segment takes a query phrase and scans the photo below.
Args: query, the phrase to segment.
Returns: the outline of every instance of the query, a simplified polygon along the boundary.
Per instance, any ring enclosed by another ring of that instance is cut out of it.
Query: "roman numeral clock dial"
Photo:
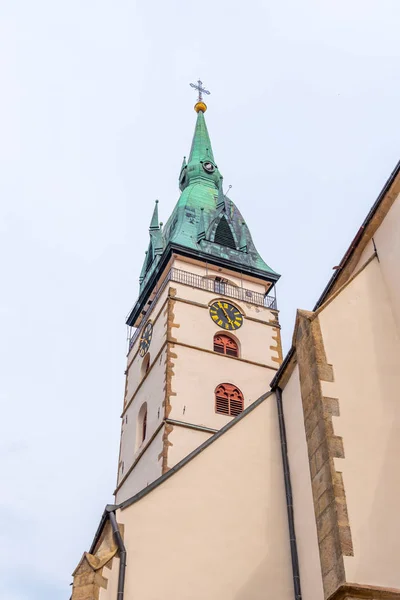
[[[211,319],[221,328],[227,330],[235,330],[239,328],[243,323],[243,317],[239,310],[236,307],[229,303],[221,301],[216,301],[210,306],[209,311]]]
[[[153,327],[152,323],[147,323],[143,331],[142,335],[140,339],[139,348],[139,355],[143,358],[149,349],[152,337],[153,329]]]

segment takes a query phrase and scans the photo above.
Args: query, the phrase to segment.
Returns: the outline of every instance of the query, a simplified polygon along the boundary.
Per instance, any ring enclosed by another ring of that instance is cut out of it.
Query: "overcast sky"
[[[399,158],[400,57],[398,0],[267,0],[199,2],[164,0],[0,0],[0,154],[1,366],[0,395],[2,403],[1,433],[0,598],[6,600],[58,600],[69,598],[71,574],[84,550],[88,550],[105,504],[111,501],[116,478],[126,350],[125,316],[137,298],[138,277],[148,240],[148,227],[155,198],[160,200],[160,217],[165,222],[179,196],[178,176],[183,155],[189,152],[195,120],[195,94],[188,84],[200,77],[211,92],[206,117],[217,164],[249,226],[256,245],[266,262],[283,276],[277,289],[285,346],[288,351],[296,308],[311,309]]]

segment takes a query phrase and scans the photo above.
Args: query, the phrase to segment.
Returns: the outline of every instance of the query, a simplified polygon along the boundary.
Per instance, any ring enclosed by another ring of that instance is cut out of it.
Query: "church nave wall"
[[[376,232],[374,236],[374,240],[379,260],[380,269],[382,273],[382,277],[387,289],[390,302],[393,312],[399,334],[400,336],[400,236],[400,195],[398,195],[381,225]]]
[[[400,539],[395,524],[398,519],[398,499],[400,495],[400,481],[398,475],[398,458],[400,454],[400,341],[392,308],[392,301],[382,275],[381,265],[376,257],[318,313],[328,363],[332,364],[334,378],[332,383],[323,382],[323,395],[338,398],[339,416],[333,419],[334,433],[343,439],[344,459],[335,459],[336,469],[342,473],[353,545],[353,556],[344,556],[346,580],[364,585],[400,588],[398,561],[400,554]]]

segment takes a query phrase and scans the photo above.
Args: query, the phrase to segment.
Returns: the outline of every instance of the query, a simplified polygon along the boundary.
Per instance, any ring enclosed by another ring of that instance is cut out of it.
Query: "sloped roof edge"
[[[104,526],[108,519],[108,514],[118,509],[122,510],[135,503],[159,486],[212,444],[256,408],[265,400],[273,394],[273,389],[259,398],[242,412],[223,427],[216,433],[209,438],[198,447],[179,462],[167,472],[154,481],[149,485],[130,498],[123,502],[115,505],[111,504],[106,505],[100,520],[100,522],[95,534],[90,548],[89,553],[94,553],[96,545],[101,535]]]
[[[233,419],[184,458],[168,471],[132,497],[113,507],[114,509],[118,508],[122,510],[135,503],[145,496],[172,476],[212,444],[251,412],[265,400],[274,393],[271,390],[259,398],[249,406],[241,413]]]
[[[368,234],[368,227],[391,188],[400,172],[400,160],[396,165],[358,231],[341,261],[338,268],[333,274],[314,307],[313,311],[318,310],[327,299],[330,294],[334,292],[335,286],[339,287],[339,280],[345,268],[350,262],[356,250]],[[278,387],[283,375],[290,364],[295,353],[295,348],[293,345],[286,355],[280,367],[271,382],[270,387],[274,390]]]
[[[348,249],[340,262],[339,267],[332,276],[329,281],[313,309],[315,311],[323,304],[333,289],[335,284],[340,277],[345,267],[350,261],[355,251],[361,243],[365,235],[369,233],[367,229],[393,184],[397,176],[400,172],[400,160],[399,160],[367,215],[365,219],[351,243]]]

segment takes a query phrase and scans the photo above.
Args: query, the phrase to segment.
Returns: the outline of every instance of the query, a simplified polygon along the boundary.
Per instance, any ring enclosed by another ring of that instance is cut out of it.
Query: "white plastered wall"
[[[171,467],[175,465],[183,458],[189,454],[214,434],[203,431],[195,430],[187,428],[181,426],[173,425],[172,430],[168,437],[168,441],[171,445],[168,449],[168,466]]]
[[[373,255],[375,251],[374,247],[373,242],[372,240],[369,240],[360,257],[357,264],[353,270],[353,274],[356,274],[365,264]]]
[[[186,347],[177,346],[173,349],[177,356],[174,360],[174,376],[172,380],[172,388],[175,394],[171,399],[171,408],[170,418],[212,428],[219,429],[233,418],[215,412],[215,388],[222,383],[233,383],[243,392],[245,408],[265,393],[268,389],[271,376],[269,369],[249,364],[212,353],[206,353]]]
[[[117,521],[124,524],[124,540],[127,551],[127,568],[125,584],[125,597],[152,600],[160,598],[167,600],[264,600],[266,596],[283,600],[293,600],[293,586],[285,496],[275,398],[271,396],[170,478],[133,505],[117,512]],[[115,580],[118,572],[118,560],[113,562],[111,578]],[[100,600],[115,600],[107,591],[101,592]]]
[[[121,487],[117,492],[115,500],[118,503],[122,502],[131,497],[144,488],[149,484],[162,475],[162,461],[159,459],[163,449],[163,437],[164,427],[162,427],[150,444],[146,448],[145,452],[132,470],[130,474],[128,474]]]
[[[375,233],[372,240],[367,243],[353,272],[356,273],[374,253],[376,249],[378,257],[383,280],[387,289],[388,295],[395,319],[398,330],[400,331],[400,277],[399,273],[400,259],[400,194],[395,200],[381,224]]]
[[[276,326],[275,313],[266,307],[241,301],[235,298],[225,297],[213,292],[196,288],[176,282],[171,282],[170,286],[177,290],[177,297],[182,298],[190,302],[196,302],[200,304],[202,308],[207,307],[216,300],[222,300],[237,306],[244,316],[250,318],[257,319],[256,326],[265,323],[264,327],[268,327],[271,329]]]
[[[315,517],[306,439],[298,367],[296,365],[283,391],[283,409],[286,427],[288,455],[293,497],[295,531],[296,535],[302,595],[303,600],[323,600],[324,597]]]
[[[345,459],[335,459],[335,466],[343,475],[354,553],[354,557],[344,557],[347,581],[385,587],[400,588],[400,576],[398,566],[400,548],[398,500],[400,496],[400,479],[398,475],[398,458],[400,454],[400,340],[393,315],[392,294],[388,293],[380,263],[375,259],[322,310],[319,316],[327,361],[333,365],[334,383],[323,382],[323,394],[339,399],[340,416],[333,419],[334,433],[343,437]],[[397,278],[398,272],[394,271],[390,277]]]
[[[119,557],[113,557],[111,564],[111,569],[108,565],[103,568],[102,575],[107,581],[107,589],[100,587],[99,600],[117,600],[118,585],[119,567],[120,562]]]
[[[377,249],[382,277],[386,287],[398,330],[400,333],[400,194],[396,199],[374,237],[375,244]]]
[[[162,421],[164,414],[164,409],[162,405],[164,398],[166,350],[164,348],[156,362],[152,363],[151,369],[145,377],[133,400],[126,409],[122,419],[120,463],[124,461],[124,473],[119,472],[119,482],[121,480],[148,442]],[[146,436],[145,441],[137,440],[137,426],[138,414],[141,407],[146,401],[147,407],[147,421]]]
[[[161,475],[162,465],[158,458],[162,450],[162,434],[158,435],[147,449],[150,440],[162,422],[164,415],[164,409],[162,405],[165,395],[166,335],[167,331],[165,309],[165,304],[168,294],[168,285],[153,307],[148,319],[153,323],[153,333],[149,353],[142,358],[138,353],[140,335],[136,340],[128,355],[128,366],[124,410],[122,418],[120,451],[118,475],[118,485],[122,483],[122,488],[117,492],[116,499],[120,501],[132,495]],[[145,402],[147,406],[147,418],[146,437],[144,441],[137,439],[138,430],[137,425],[139,410]],[[143,373],[143,364],[147,357],[150,357],[148,373]],[[128,476],[128,471],[141,454],[141,458]]]
[[[150,353],[150,365],[152,364],[166,340],[166,335],[167,331],[166,324],[166,317],[162,309],[168,296],[168,285],[154,306],[148,318],[145,319],[144,323],[151,321],[153,324],[153,330],[151,343],[149,351]],[[143,359],[137,353],[139,348],[140,338],[139,334],[128,355],[127,390],[125,401],[129,401],[132,395],[136,389],[142,378],[141,369]]]
[[[241,327],[233,332],[226,332],[216,325],[210,316],[208,307],[211,302],[220,299],[217,295],[174,283],[177,299],[174,309],[174,321],[179,324],[179,330],[175,330],[173,335],[180,342],[213,351],[213,338],[216,333],[228,333],[238,341],[240,346],[240,357],[246,360],[257,362],[268,366],[276,371],[279,365],[273,358],[278,358],[277,350],[272,350],[271,346],[276,348],[277,342],[273,339],[277,334],[275,326],[269,323],[274,318],[270,310],[265,308],[238,302],[229,298],[223,298],[224,302],[229,302],[237,306],[245,316]],[[179,301],[180,298],[197,302],[200,306]],[[275,375],[271,369],[270,379]],[[252,317],[258,320],[254,322],[248,317]]]

